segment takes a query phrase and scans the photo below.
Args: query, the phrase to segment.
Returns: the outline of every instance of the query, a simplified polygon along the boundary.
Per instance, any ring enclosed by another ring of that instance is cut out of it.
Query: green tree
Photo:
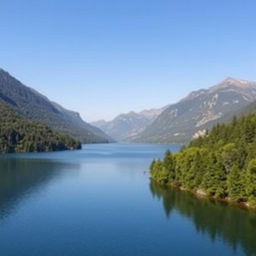
[[[227,177],[227,184],[228,196],[229,196],[231,200],[235,201],[240,202],[246,201],[246,176],[245,171],[241,170],[236,166],[233,166],[230,171]]]
[[[175,172],[175,160],[173,154],[168,150],[165,154],[163,161],[163,166],[165,169],[167,173],[167,181],[170,185],[174,183],[176,175]]]
[[[256,159],[252,159],[249,163],[247,168],[246,179],[246,191],[249,201],[250,205],[251,205],[254,207],[256,207]]]

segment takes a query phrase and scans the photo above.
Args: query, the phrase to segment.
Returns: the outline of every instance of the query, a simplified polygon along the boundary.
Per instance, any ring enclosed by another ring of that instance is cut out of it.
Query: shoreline
[[[217,198],[207,195],[207,193],[201,189],[198,189],[195,191],[188,190],[181,186],[181,187],[170,185],[165,185],[161,184],[154,180],[155,179],[150,178],[150,180],[151,180],[160,186],[162,186],[168,189],[173,190],[171,189],[177,190],[181,192],[185,192],[190,194],[199,199],[206,199],[208,200],[226,204],[227,205],[234,206],[239,208],[245,210],[251,211],[256,213],[256,207],[252,207],[248,202],[237,202],[230,199],[226,197],[227,198]]]

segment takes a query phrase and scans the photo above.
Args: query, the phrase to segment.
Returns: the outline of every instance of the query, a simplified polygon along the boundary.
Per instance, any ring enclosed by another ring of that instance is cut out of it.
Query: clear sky
[[[67,108],[79,111],[85,120],[110,119],[122,112],[158,107],[175,102],[192,90],[208,87],[229,76],[251,80],[256,80],[256,0],[110,0],[32,0],[1,0],[0,7],[0,66],[15,76],[25,84],[34,88]]]

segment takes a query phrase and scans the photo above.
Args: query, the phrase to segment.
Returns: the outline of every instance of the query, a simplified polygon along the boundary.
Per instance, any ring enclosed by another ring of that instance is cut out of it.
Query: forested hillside
[[[37,152],[52,151],[72,149],[81,149],[81,143],[68,136],[60,133],[53,130],[42,123],[29,121],[27,120],[19,114],[15,112],[12,108],[5,104],[0,102],[0,153],[27,152]]]
[[[84,143],[104,143],[112,141],[112,139],[99,129],[83,121],[79,114],[79,113],[65,109],[58,104],[51,101],[46,97],[33,89],[26,86],[8,73],[0,68],[0,101],[5,103],[12,107],[26,118],[32,121],[38,121],[48,126],[53,129],[67,134]]]
[[[186,147],[176,154],[167,151],[163,160],[156,160],[152,162],[150,169],[152,179],[159,183],[177,187],[200,194],[220,199],[225,199],[231,201],[242,203],[251,207],[256,207],[256,115],[251,114],[237,120],[235,117],[230,124],[216,125],[211,132],[207,132],[205,136],[199,138],[194,140]]]

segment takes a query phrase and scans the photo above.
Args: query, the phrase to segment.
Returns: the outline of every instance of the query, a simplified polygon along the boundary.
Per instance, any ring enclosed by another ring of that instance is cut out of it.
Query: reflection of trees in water
[[[162,200],[165,212],[168,218],[171,217],[172,210],[175,210],[181,214],[193,220],[195,226],[197,231],[209,235],[213,241],[214,240],[219,237],[225,241],[229,246],[236,250],[237,246],[241,246],[246,254],[247,255],[256,255],[256,213],[247,211],[218,202],[205,199],[198,199],[191,194],[169,189],[159,185],[152,181],[150,184],[150,188],[152,195],[160,200]]]
[[[51,161],[47,160],[27,159],[2,158],[0,161],[0,219],[5,217],[9,215],[21,201],[24,198],[38,189],[45,185],[53,179],[65,173],[66,172],[62,172],[68,168],[77,167],[77,165],[69,164],[61,162]]]

